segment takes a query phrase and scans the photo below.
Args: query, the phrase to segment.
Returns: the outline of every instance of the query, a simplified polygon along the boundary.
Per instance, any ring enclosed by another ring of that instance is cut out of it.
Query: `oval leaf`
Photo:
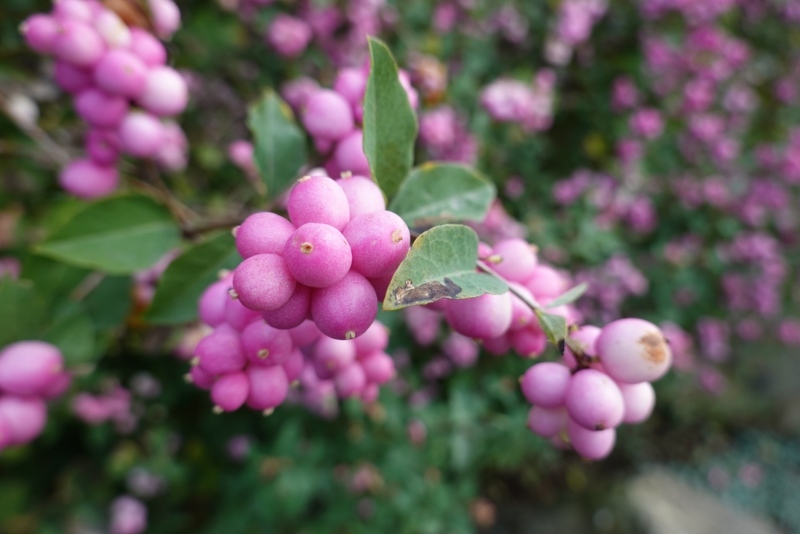
[[[94,324],[89,316],[80,304],[73,302],[67,302],[57,311],[49,327],[42,336],[42,339],[51,343],[59,348],[63,354],[67,368],[92,362],[98,354],[95,348],[95,337]]]
[[[572,303],[582,296],[588,288],[588,284],[584,282],[567,291],[546,305],[545,308],[554,308],[563,305]]]
[[[202,292],[216,279],[220,270],[234,268],[241,260],[236,249],[234,240],[229,233],[222,233],[214,236],[184,252],[171,263],[163,275],[151,306],[144,319],[154,324],[176,324],[188,322],[197,318],[197,304]]]
[[[503,281],[492,275],[476,272],[478,238],[474,231],[466,226],[449,224],[435,227],[423,233],[416,239],[407,256],[398,268],[389,285],[383,305],[385,310],[396,310],[410,306],[430,303],[444,298],[457,299],[473,298],[487,293],[501,294],[507,291],[508,287]]]
[[[422,230],[445,222],[478,221],[483,220],[496,193],[494,185],[478,174],[475,170],[463,165],[442,163],[427,163],[413,170],[401,186],[389,209],[402,217],[411,229]]]
[[[293,181],[306,161],[306,141],[303,131],[298,127],[291,109],[273,90],[267,90],[261,99],[251,106],[248,111],[248,126],[252,133],[254,144],[254,159],[260,175],[270,195],[275,198]]]
[[[90,205],[73,216],[61,227],[50,235],[37,249],[38,253],[72,264],[115,274],[128,274],[151,267],[165,254],[180,244],[180,231],[168,210],[150,198],[143,196],[124,196],[100,200]]]
[[[559,315],[549,314],[536,307],[534,310],[540,326],[547,337],[548,341],[557,347],[563,355],[565,340],[567,334],[567,322],[565,318]]]
[[[413,164],[414,148],[418,127],[415,113],[411,106],[406,93],[399,80],[397,64],[387,46],[377,39],[369,38],[370,70],[364,101],[363,136],[363,147],[373,177],[388,199],[392,198],[409,172]]]
[[[45,303],[31,282],[26,280],[13,280],[7,277],[0,277],[0,329],[0,348],[12,342],[27,339],[38,339],[45,316]]]

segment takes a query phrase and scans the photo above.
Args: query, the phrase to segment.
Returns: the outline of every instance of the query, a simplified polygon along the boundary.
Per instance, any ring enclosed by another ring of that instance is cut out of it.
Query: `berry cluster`
[[[545,362],[534,365],[520,379],[522,391],[528,401],[534,405],[529,412],[528,426],[535,434],[548,438],[558,446],[571,445],[576,452],[589,459],[605,458],[613,449],[616,438],[615,427],[622,423],[636,424],[645,421],[652,412],[655,402],[655,392],[650,383],[664,375],[671,365],[672,355],[663,333],[654,325],[641,319],[628,318],[613,321],[601,329],[586,325],[570,334],[570,347],[566,348],[563,363]]]
[[[192,368],[186,379],[202,389],[210,389],[216,412],[236,410],[246,403],[251,408],[269,413],[286,400],[290,385],[298,381],[303,390],[294,399],[321,413],[326,413],[325,399],[355,397],[370,402],[377,398],[378,386],[394,377],[394,362],[385,352],[388,342],[388,329],[376,320],[356,339],[334,339],[324,335],[313,321],[304,319],[292,328],[277,328],[270,325],[265,316],[243,306],[238,299],[231,299],[229,293],[234,275],[229,273],[206,289],[200,300],[200,318],[214,330],[200,340],[195,348]]]
[[[166,65],[167,53],[162,43],[153,35],[143,28],[129,26],[114,12],[95,0],[58,0],[50,14],[34,14],[22,23],[21,31],[28,45],[39,53],[56,57],[54,77],[59,86],[73,95],[76,112],[91,126],[84,140],[87,156],[73,161],[63,168],[59,176],[60,185],[70,193],[85,198],[104,196],[116,189],[119,179],[116,163],[121,153],[141,158],[151,158],[167,170],[177,170],[185,167],[187,142],[184,133],[176,123],[165,118],[175,116],[185,108],[188,98],[188,89],[184,78],[174,69]],[[162,37],[167,37],[178,27],[180,16],[172,0],[151,0],[151,12],[156,27]]]
[[[336,176],[346,171],[358,175],[370,176],[369,163],[362,149],[363,135],[361,127],[364,111],[363,102],[370,68],[367,64],[362,68],[341,68],[337,74],[332,89],[321,88],[312,79],[300,78],[285,85],[282,92],[283,96],[299,115],[306,130],[312,136],[317,152],[326,159],[324,166],[330,176]],[[399,80],[408,96],[412,109],[417,109],[419,99],[417,91],[412,87],[408,73],[403,70],[399,70]]]
[[[55,398],[63,394],[70,385],[71,375],[63,370],[64,363],[62,354],[55,346],[39,341],[20,341],[7,346],[0,353],[0,452],[6,447],[28,443],[37,437],[43,430],[47,420],[46,400]]]
[[[410,230],[399,216],[386,210],[382,193],[374,182],[364,177],[346,175],[338,181],[322,176],[306,176],[297,182],[287,198],[288,220],[272,212],[262,212],[251,215],[234,231],[237,249],[244,260],[233,273],[232,294],[246,308],[261,313],[268,324],[279,329],[293,328],[310,316],[324,335],[337,339],[351,339],[363,334],[376,318],[378,296],[384,292],[390,278],[409,250]]]

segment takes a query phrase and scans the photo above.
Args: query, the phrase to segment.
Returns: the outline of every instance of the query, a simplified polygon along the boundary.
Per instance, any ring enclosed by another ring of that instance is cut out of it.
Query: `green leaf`
[[[132,297],[133,280],[128,276],[104,276],[100,282],[83,300],[85,308],[97,330],[109,330],[117,328],[123,324],[131,310],[133,304]]]
[[[275,199],[294,180],[307,159],[305,134],[297,125],[290,107],[273,91],[268,88],[260,100],[250,106],[248,112],[248,126],[252,133],[254,144],[254,158],[261,177],[267,188],[268,193]]]
[[[36,339],[40,338],[41,326],[45,317],[45,302],[30,281],[24,280],[13,280],[7,277],[0,277],[0,348],[14,341],[29,339]]]
[[[116,274],[128,274],[150,267],[165,254],[180,244],[180,231],[168,210],[149,197],[133,195],[104,199],[89,205],[69,219],[65,224],[53,232],[36,250],[40,254],[75,265]]]
[[[494,185],[481,176],[477,171],[466,166],[455,164],[427,163],[413,170],[401,186],[396,196],[391,203],[389,209],[402,217],[411,229],[423,229],[447,222],[476,221],[483,220],[496,193]]]
[[[397,191],[413,165],[414,145],[418,130],[416,115],[409,102],[408,97],[399,80],[397,64],[387,46],[377,39],[368,38],[371,66],[364,101],[363,136],[363,147],[373,177],[386,196],[391,199]]]
[[[553,308],[574,302],[583,295],[588,288],[588,284],[584,282],[569,290],[550,302],[544,307],[549,308]]]
[[[396,310],[410,306],[430,303],[444,298],[457,299],[473,298],[487,293],[502,294],[508,290],[507,285],[501,280],[489,274],[476,272],[478,237],[472,229],[462,225],[447,224],[435,227],[423,233],[416,239],[407,256],[398,268],[389,285],[383,305],[385,310]]]
[[[563,353],[564,341],[567,335],[567,323],[565,318],[559,315],[549,314],[538,308],[534,310],[537,317],[539,324],[549,341],[554,345]]]
[[[80,304],[73,302],[67,302],[56,314],[52,323],[42,336],[43,339],[58,347],[64,356],[67,369],[80,364],[90,363],[97,355],[95,349],[94,326],[92,320]]]
[[[234,240],[229,232],[217,234],[184,252],[171,263],[163,275],[151,306],[145,317],[148,322],[156,324],[180,324],[196,319],[198,300],[206,287],[216,280],[220,270],[234,268],[241,260],[236,249]]]

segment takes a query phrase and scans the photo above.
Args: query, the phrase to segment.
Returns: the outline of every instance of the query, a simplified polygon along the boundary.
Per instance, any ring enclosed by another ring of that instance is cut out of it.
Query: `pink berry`
[[[547,339],[545,335],[539,327],[538,323],[531,323],[527,327],[508,332],[508,338],[511,348],[519,355],[525,358],[534,358],[543,353],[547,345]]]
[[[288,393],[289,381],[287,374],[283,367],[279,366],[268,367],[256,366],[250,366],[247,370],[247,375],[250,383],[249,392],[247,399],[248,406],[257,410],[271,410],[283,403]]]
[[[381,351],[376,351],[364,357],[359,360],[364,371],[368,382],[376,384],[383,384],[392,379],[395,375],[395,368],[394,361],[391,356]]]
[[[76,20],[84,22],[91,22],[93,15],[93,11],[89,3],[82,0],[55,0],[53,14],[60,20]]]
[[[48,386],[41,391],[41,397],[48,400],[57,398],[63,395],[69,388],[72,382],[72,374],[66,371],[62,371],[56,375],[54,379],[50,382]]]
[[[607,374],[595,369],[583,369],[574,374],[571,379],[564,400],[571,419],[590,430],[602,430],[615,427],[621,423],[624,412],[624,404],[621,392],[614,381]]]
[[[111,193],[117,188],[119,177],[116,167],[100,165],[91,160],[80,159],[72,162],[61,170],[58,180],[62,188],[80,198],[89,199],[105,196]]]
[[[491,354],[497,356],[502,356],[506,354],[511,350],[511,346],[508,334],[505,334],[494,338],[484,339],[482,341],[482,345],[485,350]]]
[[[668,370],[672,361],[671,351],[660,329],[651,323],[640,319],[628,318],[614,321],[603,327],[595,343],[597,352],[606,371],[611,377],[620,382],[629,383],[652,382],[662,377]]]
[[[59,29],[52,45],[52,50],[56,57],[62,60],[67,61],[78,67],[91,67],[105,54],[105,44],[96,30],[87,23],[76,20],[61,20]]]
[[[54,42],[59,31],[59,24],[54,17],[44,14],[34,14],[26,19],[20,26],[20,30],[27,44],[36,51],[43,54],[49,54],[53,52]]]
[[[510,327],[512,315],[510,292],[499,295],[487,294],[474,298],[455,300],[447,300],[445,315],[448,322],[456,331],[468,337],[485,339],[497,337],[505,333]]]
[[[537,405],[532,407],[528,412],[527,427],[534,433],[542,437],[551,437],[559,433],[565,428],[567,421],[567,415],[566,411],[563,407],[549,408],[545,408]]]
[[[30,442],[42,432],[47,422],[47,410],[44,401],[36,397],[19,397],[10,395],[0,396],[0,420],[4,420],[8,438],[4,439],[0,435],[0,442],[6,441],[9,445],[17,445]]]
[[[571,375],[570,371],[567,367],[557,363],[549,362],[544,362],[531,366],[523,376],[520,382],[522,391],[529,403],[546,408],[556,408],[564,404],[566,394],[570,383]]]
[[[297,227],[310,223],[320,223],[329,225],[340,231],[344,229],[350,219],[348,200],[344,192],[335,181],[327,177],[317,176],[307,176],[300,179],[291,190],[287,204],[288,211],[291,222]]]
[[[171,0],[148,0],[148,7],[151,14],[154,28],[157,35],[164,39],[169,39],[180,26],[181,22],[180,12],[176,4]]]
[[[479,346],[474,340],[453,331],[445,340],[442,344],[442,350],[448,357],[455,366],[463,368],[471,366],[476,362],[479,354]]]
[[[367,213],[384,211],[386,206],[383,194],[377,184],[369,178],[362,176],[346,175],[336,182],[341,187],[347,197],[351,220],[359,216]]]
[[[437,338],[440,330],[441,314],[436,311],[424,306],[412,306],[404,309],[405,321],[416,343],[422,346],[430,346]]]
[[[376,401],[379,397],[380,390],[378,384],[372,383],[367,383],[362,390],[360,397],[361,401],[368,404]]]
[[[326,380],[332,378],[337,371],[347,366],[356,359],[356,348],[352,340],[345,340],[335,339],[328,337],[322,337],[315,345],[313,351],[313,363],[318,377],[322,380]]]
[[[74,102],[77,113],[91,125],[100,128],[114,128],[121,124],[129,114],[129,105],[127,99],[117,96],[108,94],[100,90],[93,88],[88,88],[77,95]]]
[[[337,339],[352,339],[364,333],[374,321],[377,314],[377,300],[375,292],[368,280],[361,275],[354,271],[350,271],[342,280],[329,287],[315,290],[312,296],[312,316],[318,327],[325,335]]]
[[[292,276],[281,256],[274,254],[259,254],[246,259],[234,270],[233,287],[241,303],[250,309],[259,311],[274,310],[285,304],[293,294],[296,286],[296,281]]]
[[[120,149],[120,144],[119,137],[115,131],[109,130],[94,129],[89,131],[86,137],[85,144],[86,150],[91,160],[100,165],[112,165],[116,163],[119,157]]]
[[[368,160],[363,149],[363,134],[361,130],[355,130],[337,143],[333,156],[333,161],[340,172],[350,172],[357,175],[369,176],[371,173]]]
[[[286,331],[276,329],[261,321],[253,321],[242,331],[241,340],[247,356],[250,361],[255,364],[267,366],[279,365],[288,359],[293,348],[291,338]]]
[[[232,299],[229,294],[225,304],[225,322],[232,328],[237,331],[241,332],[252,322],[260,319],[260,315],[258,311],[247,308],[237,299]]]
[[[195,350],[195,354],[199,359],[199,364],[203,370],[212,375],[227,373],[241,370],[245,365],[247,360],[238,332],[226,325],[221,325],[199,342]]]
[[[385,211],[380,211],[361,215],[352,219],[345,228],[343,233],[352,251],[352,269],[369,278],[385,276],[395,271],[407,254],[410,247],[410,235],[408,227],[402,219],[393,212]]]
[[[132,111],[126,115],[120,124],[118,131],[122,150],[133,156],[145,158],[154,157],[163,143],[164,137],[164,130],[160,121],[151,114],[138,111]]]
[[[289,359],[282,364],[282,367],[286,373],[287,379],[290,384],[299,378],[305,365],[305,359],[301,351],[296,347],[291,353]]]
[[[559,296],[565,292],[568,288],[568,282],[563,275],[551,267],[544,265],[538,264],[532,270],[529,277],[523,281],[523,285],[533,294],[536,299],[542,300]]]
[[[136,55],[129,51],[118,49],[109,51],[102,57],[94,68],[94,80],[99,88],[109,94],[135,99],[144,91],[148,74],[146,65]]]
[[[165,64],[167,57],[166,50],[161,42],[151,34],[145,30],[137,27],[130,28],[131,38],[130,50],[135,54],[149,67],[157,67]]]
[[[211,397],[215,407],[227,412],[234,411],[241,407],[245,402],[248,397],[249,391],[249,382],[247,373],[243,371],[228,372],[218,377],[211,388]]]
[[[373,278],[368,278],[376,293],[377,298],[380,302],[384,301],[387,291],[390,285],[393,278],[394,272],[384,276]]]
[[[326,89],[320,89],[309,96],[305,103],[305,108],[302,114],[303,123],[306,129],[312,136],[330,140],[340,140],[354,129],[354,120],[350,104],[340,95],[334,91]]]
[[[200,366],[198,365],[191,368],[189,375],[189,378],[194,385],[199,388],[208,390],[212,387],[215,378],[213,374],[207,372]]]
[[[274,310],[262,312],[262,316],[268,325],[278,329],[287,330],[298,326],[306,320],[310,314],[311,288],[298,283],[292,295],[286,303],[280,307]]]
[[[655,405],[655,392],[653,387],[648,381],[636,384],[617,383],[622,394],[624,405],[623,423],[636,424],[645,421],[651,414]]]
[[[592,460],[598,460],[607,457],[613,449],[616,438],[616,433],[614,428],[609,428],[599,431],[588,430],[570,418],[567,419],[567,434],[573,447],[577,453],[586,458]]]
[[[389,329],[382,323],[376,320],[363,334],[354,340],[356,351],[359,356],[369,354],[377,351],[381,351],[387,348],[389,341]]]
[[[360,68],[341,68],[333,84],[333,89],[338,93],[352,106],[359,104],[363,101],[367,80],[365,73]]]
[[[62,60],[57,60],[55,64],[54,73],[54,78],[60,87],[66,91],[74,94],[79,93],[89,88],[93,83],[91,71],[77,67],[70,63]]]
[[[7,346],[0,353],[0,389],[5,393],[28,396],[40,395],[61,373],[64,364],[62,354],[54,345],[39,341],[20,341]]]
[[[94,27],[105,43],[111,49],[119,49],[128,48],[132,45],[132,40],[131,30],[115,12],[105,9],[95,17],[94,23]]]
[[[587,325],[581,327],[577,330],[569,334],[570,340],[579,346],[584,355],[592,357],[597,356],[595,342],[601,331],[598,327]],[[574,369],[577,365],[577,360],[571,348],[566,345],[564,355],[564,361],[569,367]]]
[[[299,227],[286,242],[284,247],[283,256],[287,266],[293,277],[300,283],[310,287],[319,288],[329,287],[343,278],[350,269],[352,261],[351,249],[345,236],[337,229],[326,224],[316,223],[308,223]]]
[[[364,370],[358,362],[352,362],[344,368],[338,371],[334,378],[334,383],[336,388],[337,394],[340,398],[346,398],[360,395],[367,382]]]
[[[533,270],[537,263],[537,258],[530,244],[522,239],[513,238],[500,241],[493,247],[492,256],[497,256],[499,261],[491,263],[491,268],[505,279],[512,282],[522,282],[531,276]]]
[[[296,229],[294,225],[281,216],[271,212],[259,212],[248,216],[235,232],[236,246],[242,258],[248,258],[257,254],[264,254],[268,253],[282,255],[286,241]]]
[[[306,320],[298,326],[289,330],[289,333],[295,346],[300,348],[309,346],[322,336],[322,334],[314,322],[310,320]]]
[[[188,88],[185,80],[177,71],[170,67],[164,66],[152,67],[147,74],[144,88],[136,100],[144,109],[157,116],[163,117],[176,115],[185,109],[188,101]]]

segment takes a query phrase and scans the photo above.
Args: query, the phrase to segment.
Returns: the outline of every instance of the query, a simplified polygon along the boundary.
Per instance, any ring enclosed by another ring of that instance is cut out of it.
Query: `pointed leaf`
[[[402,217],[411,228],[419,230],[447,222],[478,221],[483,220],[496,193],[494,185],[488,181],[472,168],[463,165],[443,163],[427,163],[413,170],[401,186],[389,209]]]
[[[275,198],[294,180],[306,161],[306,140],[303,132],[296,122],[291,108],[272,90],[266,90],[262,98],[251,106],[248,111],[248,126],[252,133],[254,146],[254,159],[260,175],[267,188],[268,194]]]
[[[534,310],[538,320],[539,324],[549,341],[559,349],[563,353],[563,348],[567,334],[567,322],[565,318],[559,315],[549,314],[538,308]]]
[[[89,205],[69,219],[65,224],[53,232],[36,250],[40,254],[75,265],[116,274],[128,274],[151,267],[165,254],[180,244],[180,231],[167,209],[149,197],[133,195],[104,199]]]
[[[544,307],[549,308],[554,308],[563,305],[572,303],[582,296],[588,288],[588,284],[584,282],[569,290],[550,302]]]
[[[389,285],[383,305],[385,310],[397,310],[413,305],[426,304],[444,298],[456,299],[473,298],[487,293],[502,294],[508,290],[507,284],[490,274],[476,272],[478,238],[474,231],[466,226],[449,224],[435,227],[421,234],[415,241],[406,258],[396,271]]]
[[[161,279],[155,296],[151,306],[144,319],[154,324],[179,324],[194,320],[198,313],[197,309],[198,301],[203,291],[215,280],[221,270],[234,268],[241,260],[236,249],[234,240],[228,232],[217,234],[189,249],[175,259],[166,270]]]
[[[398,78],[398,67],[391,53],[386,45],[377,39],[369,38],[369,46],[371,66],[364,101],[363,136],[363,147],[373,177],[387,197],[392,198],[409,172],[413,164],[414,145],[417,134],[417,120],[406,93]]]

